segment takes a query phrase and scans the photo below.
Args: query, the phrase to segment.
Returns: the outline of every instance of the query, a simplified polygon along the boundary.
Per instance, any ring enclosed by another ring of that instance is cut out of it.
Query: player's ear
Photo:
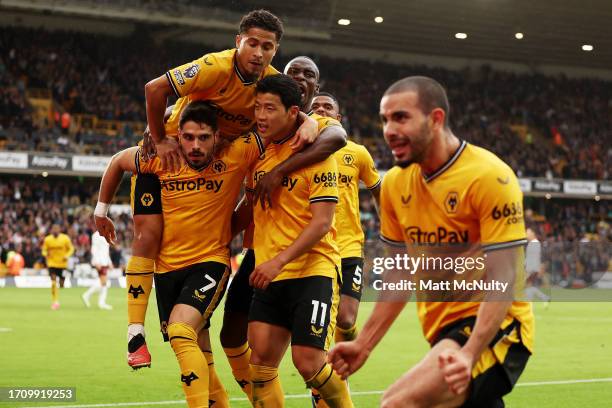
[[[342,120],[342,116],[339,112],[337,115],[337,119],[340,123]]]
[[[433,127],[440,129],[442,129],[444,126],[445,119],[446,115],[443,109],[439,108],[434,108],[430,114],[429,116],[432,122]]]
[[[300,109],[298,106],[291,106],[289,110],[291,117],[296,117],[299,115]]]
[[[239,49],[240,47],[241,38],[241,34],[237,34],[239,35],[236,35],[236,49]]]

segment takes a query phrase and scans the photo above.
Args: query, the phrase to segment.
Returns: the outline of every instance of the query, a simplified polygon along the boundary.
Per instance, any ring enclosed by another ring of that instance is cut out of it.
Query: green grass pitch
[[[178,378],[178,367],[170,346],[161,341],[154,298],[149,306],[146,328],[149,348],[153,356],[153,368],[133,372],[125,362],[126,336],[126,307],[123,289],[109,290],[109,301],[114,307],[114,311],[101,311],[94,307],[86,310],[79,298],[84,289],[65,289],[60,292],[61,310],[50,310],[50,290],[2,288],[0,293],[0,386],[71,386],[77,388],[77,402],[55,403],[0,403],[0,407],[86,406],[100,404],[107,406],[179,407],[185,405],[177,402],[184,399]],[[506,400],[508,407],[612,407],[612,303],[557,303],[553,302],[547,310],[543,304],[535,304],[536,325],[536,350],[520,380],[519,384]],[[382,391],[411,366],[416,363],[428,348],[419,328],[414,304],[410,304],[362,369],[349,380],[357,408],[377,407]],[[248,407],[233,379],[218,339],[222,310],[221,305],[215,315],[211,334],[217,370],[232,399],[232,407]],[[281,366],[281,379],[287,396],[286,407],[310,407],[303,382],[287,357]],[[365,302],[361,307],[359,320],[362,324],[369,315],[373,305]],[[574,380],[598,380],[591,382],[578,382]],[[158,402],[150,406],[145,402]]]

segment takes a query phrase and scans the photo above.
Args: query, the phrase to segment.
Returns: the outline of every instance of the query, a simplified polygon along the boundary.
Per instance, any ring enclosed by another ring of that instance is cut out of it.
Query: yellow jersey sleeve
[[[358,163],[359,167],[359,177],[364,183],[366,187],[371,190],[381,185],[381,179],[375,167],[374,161],[372,157],[365,147],[362,145],[358,151],[359,157]]]
[[[74,254],[75,250],[75,249],[68,235],[64,235],[65,244],[66,256],[66,257],[70,257]]]
[[[334,158],[331,156],[325,160],[310,167],[305,170],[305,177],[309,185],[309,202],[312,203],[327,201],[338,202],[338,196],[337,177],[338,173],[337,164]]]
[[[480,225],[480,238],[484,251],[504,248],[526,244],[526,235],[523,216],[523,195],[519,186],[518,180],[510,168],[501,166],[490,171],[486,172],[475,187],[473,206],[478,214]]]
[[[399,247],[404,247],[405,245],[401,227],[393,205],[393,200],[394,188],[393,184],[394,174],[397,168],[393,168],[386,174],[382,181],[380,200],[380,239],[384,242],[391,245]]]
[[[319,133],[325,129],[332,126],[338,126],[342,127],[341,123],[337,120],[329,117],[321,116],[315,113],[311,113],[309,116],[317,121]]]
[[[231,65],[229,68],[226,62],[218,59],[214,52],[203,56],[193,61],[171,69],[166,72],[166,77],[174,92],[178,98],[183,97],[189,94],[205,90],[211,88],[221,78],[231,71]]]

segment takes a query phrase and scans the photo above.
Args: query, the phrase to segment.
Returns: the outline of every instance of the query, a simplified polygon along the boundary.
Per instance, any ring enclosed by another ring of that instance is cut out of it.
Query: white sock
[[[91,286],[89,288],[84,294],[85,297],[89,299],[93,293],[98,292],[101,288],[99,281],[98,281]]]
[[[101,286],[99,298],[98,305],[105,305],[107,296],[108,288],[107,286],[103,286],[102,288]]]
[[[128,342],[134,337],[139,334],[142,334],[144,338],[145,336],[146,338],[144,326],[145,325],[137,323],[135,324],[129,324],[128,327],[127,338],[128,336]]]

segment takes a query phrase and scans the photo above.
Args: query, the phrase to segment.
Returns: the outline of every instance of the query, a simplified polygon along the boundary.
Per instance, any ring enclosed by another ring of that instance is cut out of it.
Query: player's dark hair
[[[185,123],[189,121],[192,121],[199,124],[205,124],[211,127],[215,132],[218,128],[217,118],[218,113],[218,109],[214,104],[209,101],[201,100],[197,100],[188,104],[181,113],[179,121],[179,127],[182,128]]]
[[[433,109],[440,108],[445,112],[445,120],[444,127],[449,128],[450,107],[447,94],[443,86],[438,82],[431,78],[423,76],[411,76],[400,80],[391,85],[384,94],[384,96],[392,94],[407,92],[416,92],[418,96],[418,105],[422,112],[426,114],[431,113]]]
[[[267,93],[278,95],[286,109],[296,106],[301,107],[301,89],[297,83],[297,82],[287,75],[283,74],[274,75],[268,76],[258,81],[256,87],[256,94]]]
[[[313,97],[323,96],[331,98],[335,103],[338,109],[339,111],[340,109],[340,107],[338,99],[332,94],[327,92],[319,92]]]
[[[284,33],[284,29],[282,21],[275,15],[264,9],[260,9],[258,10],[254,10],[243,16],[239,26],[239,34],[243,34],[252,28],[257,28],[274,33],[277,41],[279,43]]]

